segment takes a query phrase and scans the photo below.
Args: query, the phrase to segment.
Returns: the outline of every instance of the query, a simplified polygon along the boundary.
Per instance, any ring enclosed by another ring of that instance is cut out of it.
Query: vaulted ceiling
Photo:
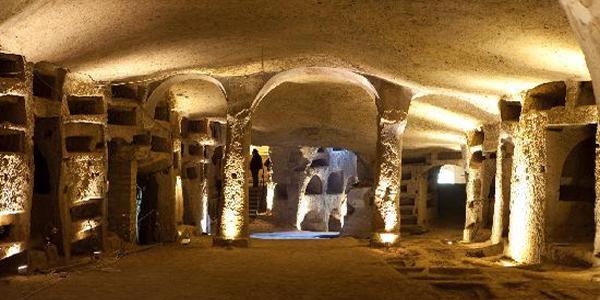
[[[279,71],[305,66],[342,67],[381,77],[418,90],[419,94],[411,106],[405,144],[409,148],[436,146],[455,148],[461,143],[463,131],[498,118],[497,101],[500,96],[513,94],[547,81],[570,79],[589,79],[585,61],[562,9],[557,0],[532,0],[510,1],[486,0],[459,1],[449,0],[334,1],[274,1],[270,0],[240,1],[155,0],[135,1],[0,0],[0,50],[22,54],[32,61],[47,61],[68,67],[72,71],[86,74],[99,81],[148,76],[160,71],[190,69],[210,75],[224,76]],[[315,98],[311,103],[319,104],[319,97],[328,97],[324,103],[342,103],[330,106],[336,115],[353,115],[346,122],[360,122],[361,116],[351,114],[352,107],[343,102],[361,95],[354,87],[340,93],[339,87],[324,87],[313,89],[307,94],[298,85],[290,84],[278,88],[272,98],[282,98],[291,111],[284,113],[305,117],[305,112],[293,109],[308,109],[307,105],[292,102],[307,100],[308,95]],[[178,84],[176,93],[182,97],[200,97],[204,87],[188,82]],[[288,133],[288,128],[271,134]],[[356,93],[348,98],[347,92]]]

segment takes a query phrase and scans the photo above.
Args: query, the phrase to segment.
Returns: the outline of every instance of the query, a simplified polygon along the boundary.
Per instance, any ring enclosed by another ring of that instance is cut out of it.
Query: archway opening
[[[305,191],[305,195],[321,195],[323,192],[323,185],[321,180],[318,176],[314,175],[311,179],[306,187]]]
[[[61,159],[60,122],[59,118],[35,118],[34,131],[34,184],[31,214],[30,241],[31,249],[45,251],[51,256],[54,254],[63,254],[62,225],[59,209],[59,183]],[[57,258],[47,257],[51,261]]]
[[[593,252],[593,244],[595,232],[594,209],[596,198],[595,187],[596,125],[586,125],[584,126],[565,126],[553,128],[549,128],[546,132],[548,152],[548,164],[546,170],[546,198],[545,213],[547,241],[550,250],[548,254],[550,259],[560,263],[582,265],[591,263],[584,254]]]
[[[417,204],[421,211],[416,212],[419,214],[418,218],[422,224],[437,228],[454,229],[461,229],[464,225],[466,194],[466,181],[464,168],[456,165],[448,164],[432,168],[422,175],[422,182],[419,186],[419,201],[424,203]]]

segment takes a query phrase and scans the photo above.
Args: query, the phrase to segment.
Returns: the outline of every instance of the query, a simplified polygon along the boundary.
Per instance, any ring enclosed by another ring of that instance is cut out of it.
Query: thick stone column
[[[600,130],[596,129],[596,147],[595,170],[595,186],[596,196],[594,212],[595,228],[595,233],[594,246],[593,253],[595,257],[600,257],[600,149],[598,145],[600,145]]]
[[[376,101],[378,112],[378,132],[374,200],[375,206],[373,222],[373,233],[370,244],[375,247],[398,245],[400,233],[400,207],[399,203],[402,173],[402,137],[406,124],[407,113],[413,94],[410,89],[376,78],[368,78],[376,89],[379,97]]]
[[[463,242],[473,242],[476,235],[481,225],[483,208],[483,205],[481,197],[481,188],[480,169],[470,165],[467,170],[466,200],[465,228],[463,232]]]
[[[417,203],[417,224],[421,226],[427,226],[429,218],[428,215],[427,203],[428,193],[428,177],[427,179],[428,172],[423,173],[425,174],[420,174],[417,179],[418,188]]]
[[[510,188],[513,148],[512,143],[504,139],[500,139],[497,150],[496,167],[496,187],[492,231],[490,239],[493,245],[501,242],[504,233],[508,231],[509,206],[510,202]]]
[[[374,230],[374,235],[371,241],[372,246],[383,246],[394,245],[399,241],[400,227],[400,220],[399,201],[402,171],[402,134],[405,127],[406,121],[390,121],[381,117],[379,125],[379,130],[377,146],[377,165],[378,169],[374,194],[375,194],[375,203],[376,209],[373,222]]]
[[[481,195],[482,187],[481,179],[482,167],[482,163],[484,159],[482,152],[482,144],[484,140],[483,130],[476,130],[471,132],[467,133],[467,145],[464,149],[465,153],[466,169],[467,174],[466,193],[465,226],[463,233],[463,242],[473,242],[482,222],[483,208],[483,203]]]
[[[221,207],[220,226],[213,242],[215,246],[238,246],[243,247],[248,246],[249,200],[249,196],[247,186],[247,166],[249,162],[249,153],[251,138],[251,127],[249,107],[239,108],[230,108],[227,117],[227,139],[225,152],[223,178],[223,198],[221,202]]]
[[[511,199],[509,233],[509,246],[507,252],[516,262],[527,264],[540,263],[545,240],[544,229],[544,204],[546,192],[545,174],[546,154],[545,129],[547,120],[543,114],[532,113],[522,115],[516,132],[511,184]]]

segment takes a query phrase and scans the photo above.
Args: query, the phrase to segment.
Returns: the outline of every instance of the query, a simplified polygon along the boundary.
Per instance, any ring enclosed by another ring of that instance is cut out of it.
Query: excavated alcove
[[[59,183],[61,163],[61,157],[60,122],[59,118],[36,118],[34,128],[34,184],[31,214],[31,225],[30,230],[31,248],[38,250],[43,250],[47,242],[49,242],[56,246],[60,254],[64,254],[63,250],[62,233],[62,224],[59,211]]]
[[[188,154],[192,156],[203,156],[204,153],[203,148],[201,145],[195,143],[188,145]]]
[[[323,193],[323,185],[321,180],[318,176],[314,175],[311,179],[306,187],[305,194],[308,195],[319,195]]]
[[[156,136],[152,136],[151,141],[151,151],[155,152],[170,153],[172,148],[170,144],[167,139],[162,137]]]
[[[4,130],[0,132],[0,152],[9,152],[22,153],[24,150],[24,141],[25,137],[24,132],[20,131],[12,130]]]
[[[471,167],[474,168],[479,168],[484,160],[485,160],[485,158],[482,152],[483,151],[478,150],[471,155],[470,162],[469,162]]]
[[[499,105],[501,120],[504,121],[511,121],[518,122],[521,114],[522,106],[520,102],[516,101],[512,101],[500,100]]]
[[[158,205],[159,185],[156,178],[156,174],[152,173],[146,174],[138,174],[137,179],[137,192],[136,201],[137,211],[136,215],[137,233],[137,242],[143,245],[156,243],[160,241],[160,231],[157,227],[158,221]]]
[[[450,228],[462,228],[464,225],[466,198],[466,185],[464,180],[464,176],[460,176],[459,172],[464,172],[463,168],[452,165],[445,165],[432,168],[426,174],[427,184],[426,196],[427,218],[431,224],[444,226]],[[451,174],[452,178],[440,178],[441,176],[448,175],[443,172],[448,166],[452,169]]]
[[[211,137],[219,141],[222,139],[223,135],[224,127],[225,126],[220,123],[215,121],[211,121],[213,122],[210,122],[210,127]]]
[[[104,105],[101,97],[89,96],[71,96],[73,95],[67,97],[67,101],[70,115],[96,115],[104,113]]]
[[[65,147],[66,151],[71,153],[84,152],[100,152],[105,149],[104,136],[104,128],[101,126],[96,124],[78,123],[72,123],[66,125],[64,129],[66,137],[65,140]]]
[[[23,59],[21,56],[17,55],[8,54],[0,53],[0,78],[13,78],[24,79],[24,73],[25,68]]]
[[[579,91],[575,100],[575,106],[579,106],[594,105],[596,104],[596,101],[594,93],[593,86],[591,81],[582,81],[578,83]]]
[[[329,176],[327,180],[326,191],[327,194],[340,194],[344,192],[344,178],[343,171],[338,171],[340,172],[332,172]]]
[[[164,105],[160,105],[155,108],[154,119],[156,120],[165,121],[169,121],[170,119],[170,110],[168,106]]]
[[[588,125],[586,126],[565,126],[552,130],[547,130],[548,154],[546,208],[547,231],[549,242],[554,243],[583,243],[591,245],[594,238],[595,229],[594,214],[594,205],[596,200],[595,189],[595,158],[596,144],[595,139],[596,125]]]
[[[108,109],[107,114],[108,124],[114,125],[135,126],[137,123],[137,116],[135,107],[125,107],[113,106]]]
[[[208,123],[204,120],[190,120],[188,123],[188,129],[190,133],[200,133],[200,134],[204,133],[204,134],[208,133]]]
[[[562,80],[557,82],[549,82],[538,86],[528,91],[527,96],[531,101],[527,102],[529,105],[527,110],[536,110],[540,111],[547,110],[551,109],[555,107],[564,107],[566,103],[566,85]]]
[[[6,95],[7,96],[0,96],[0,124],[6,122],[16,125],[26,125],[26,115],[25,100],[23,97]]]
[[[60,93],[54,89],[57,85],[55,76],[44,74],[38,70],[34,70],[33,75],[33,95],[37,97],[43,98],[49,100],[60,101],[58,96]]]
[[[66,145],[66,150],[69,152],[92,152],[97,149],[93,143],[94,138],[90,136],[70,136],[65,139]]]
[[[139,98],[138,88],[134,86],[124,85],[112,85],[111,88],[111,92],[112,98],[117,98],[130,100],[137,101],[138,96]]]
[[[329,165],[327,159],[325,159],[319,158],[321,159],[316,159],[311,162],[310,167],[311,168],[315,168],[326,167]]]

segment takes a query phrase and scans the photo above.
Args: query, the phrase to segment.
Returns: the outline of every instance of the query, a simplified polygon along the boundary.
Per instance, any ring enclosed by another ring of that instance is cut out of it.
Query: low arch
[[[305,195],[319,195],[323,193],[323,185],[322,181],[320,177],[316,175],[314,175],[310,180],[307,185],[305,191]]]
[[[326,193],[329,194],[342,194],[344,191],[344,178],[343,173],[344,172],[341,171],[337,172],[332,172],[329,176],[327,180],[327,184]]]
[[[182,74],[174,75],[163,81],[155,88],[151,92],[144,105],[144,109],[148,115],[153,115],[156,108],[159,103],[167,100],[172,87],[178,84],[186,83],[197,81],[206,84],[215,88],[219,91],[218,94],[226,104],[227,98],[226,90],[220,81],[210,76],[202,74],[195,74]],[[185,116],[193,115],[193,113],[184,109],[180,109],[180,113]],[[172,109],[178,109],[177,102]]]
[[[259,92],[251,104],[251,112],[255,111],[265,97],[269,93],[280,85],[286,82],[301,83],[314,83],[319,82],[344,83],[357,86],[361,88],[377,103],[379,100],[378,92],[368,79],[363,76],[346,69],[341,68],[321,67],[304,67],[292,69],[279,73],[268,80]]]

